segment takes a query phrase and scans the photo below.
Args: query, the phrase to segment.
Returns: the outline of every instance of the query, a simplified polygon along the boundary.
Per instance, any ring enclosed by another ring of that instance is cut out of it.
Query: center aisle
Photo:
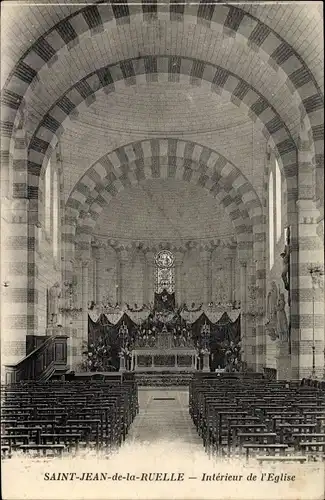
[[[151,444],[163,441],[180,441],[203,451],[202,439],[199,436],[189,414],[189,395],[188,388],[148,389],[139,388],[139,413],[136,417],[131,427],[125,443],[127,445],[144,443]]]

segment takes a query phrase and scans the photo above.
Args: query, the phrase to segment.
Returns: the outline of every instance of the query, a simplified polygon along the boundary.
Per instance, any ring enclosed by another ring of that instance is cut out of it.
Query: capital
[[[118,252],[120,262],[126,263],[129,259],[129,254],[128,250],[124,249],[123,249],[119,251],[119,254]]]
[[[178,265],[182,264],[184,257],[184,253],[179,251],[175,251],[177,252],[174,252],[175,262],[176,265]]]
[[[317,208],[315,202],[311,199],[300,199],[296,201],[296,205],[298,210],[299,216],[299,221],[303,222],[305,219],[310,221],[315,222],[320,219],[319,218],[320,216],[320,212]]]
[[[145,252],[145,259],[148,265],[149,264],[154,264],[155,254],[156,253],[151,250]]]
[[[211,251],[206,249],[202,249],[201,251],[200,249],[200,257],[202,261],[207,261],[211,260]]]

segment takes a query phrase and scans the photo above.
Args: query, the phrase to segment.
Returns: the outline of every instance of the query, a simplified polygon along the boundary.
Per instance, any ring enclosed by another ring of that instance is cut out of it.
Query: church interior
[[[208,458],[238,455],[260,461],[323,461],[325,453],[324,208],[324,138],[323,17],[322,2],[256,2],[98,1],[74,2],[54,0],[20,5],[9,2],[2,10],[1,124],[1,382],[3,390],[1,452],[5,460],[20,452],[31,458],[43,453],[53,458],[91,448],[108,452],[128,444],[178,437]]]

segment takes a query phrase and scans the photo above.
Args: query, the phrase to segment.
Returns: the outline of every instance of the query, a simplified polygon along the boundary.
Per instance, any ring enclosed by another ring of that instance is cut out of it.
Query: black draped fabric
[[[100,316],[96,322],[91,319],[89,315],[88,317],[88,340],[89,344],[95,343],[101,337],[103,337],[103,325],[101,322],[101,318]]]
[[[126,343],[130,345],[134,342],[136,335],[138,331],[139,327],[128,315],[127,313],[124,313],[117,323],[114,326],[114,327],[116,331],[116,335],[118,336],[119,331],[123,324],[127,327],[128,333],[128,338],[126,339]]]
[[[228,334],[229,336],[229,340],[235,343],[236,345],[241,339],[241,316],[239,315],[237,319],[233,322],[229,324],[229,330]]]
[[[191,326],[192,332],[193,332],[193,336],[196,340],[200,337],[202,328],[205,324],[210,327],[210,336],[214,336],[215,328],[215,323],[211,322],[207,315],[203,312]]]
[[[107,326],[112,327],[114,326],[113,323],[110,322],[105,314],[102,313],[99,317],[97,321],[97,323],[103,326]]]
[[[170,293],[165,289],[160,293],[155,293],[154,298],[154,307],[155,311],[159,312],[162,311],[172,311],[174,310],[176,306],[175,297],[175,293]]]
[[[129,332],[135,328],[137,327],[136,323],[129,317],[127,313],[124,313],[122,316],[114,326],[118,331],[122,325],[125,324],[128,329]]]
[[[164,326],[164,323],[158,319],[154,313],[150,313],[148,317],[145,321],[143,326],[148,327],[146,328],[151,329],[154,327],[159,329],[157,330],[161,330]]]
[[[222,341],[229,340],[229,335],[232,323],[227,313],[225,312],[218,321],[215,325],[216,337]]]
[[[110,363],[114,368],[114,370],[119,370],[119,348],[117,334],[115,327],[107,318],[105,314],[101,314],[97,321],[95,323],[88,315],[88,342],[89,346],[98,343],[101,338],[103,342],[109,349],[109,354],[111,358]]]
[[[211,322],[207,315],[203,312],[200,316],[192,325],[192,331],[195,342],[199,341],[200,345],[202,327],[206,325],[210,327],[210,347],[211,353],[210,366],[213,371],[219,367],[223,368],[226,366],[225,351],[225,345],[232,341],[236,344],[240,341],[240,314],[238,317],[233,323],[226,312],[225,312],[216,323]]]
[[[224,342],[224,341],[228,342],[232,342],[236,344],[239,342],[241,337],[240,332],[240,314],[238,317],[233,323],[226,312],[222,316],[214,326],[214,338],[219,341]]]
[[[119,331],[123,323],[127,326],[129,337],[131,336],[136,325],[127,314],[123,314],[119,321],[115,325],[110,322],[105,314],[101,314],[96,323],[88,315],[88,340],[89,344],[96,342],[101,337],[110,350],[111,363],[117,371],[120,363],[119,355],[121,344],[121,340],[119,336]]]

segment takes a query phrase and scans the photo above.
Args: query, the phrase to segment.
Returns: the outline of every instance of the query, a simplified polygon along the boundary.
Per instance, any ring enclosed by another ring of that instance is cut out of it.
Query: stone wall
[[[155,252],[151,249],[141,249],[133,247],[121,251],[97,240],[92,249],[92,256],[89,266],[88,287],[89,301],[109,303],[114,304],[118,302],[123,304],[127,303],[133,307],[135,303],[139,306],[147,302],[149,297],[153,298],[155,287],[155,265],[154,260]],[[233,300],[240,300],[240,276],[238,272],[239,266],[236,249],[225,246],[221,246],[208,251],[203,251],[199,243],[195,244],[192,240],[193,249],[184,247],[182,251],[174,252],[178,269],[175,273],[175,291],[179,302],[186,302],[189,306],[193,303],[211,302],[224,304]],[[159,247],[163,248],[163,241]]]

